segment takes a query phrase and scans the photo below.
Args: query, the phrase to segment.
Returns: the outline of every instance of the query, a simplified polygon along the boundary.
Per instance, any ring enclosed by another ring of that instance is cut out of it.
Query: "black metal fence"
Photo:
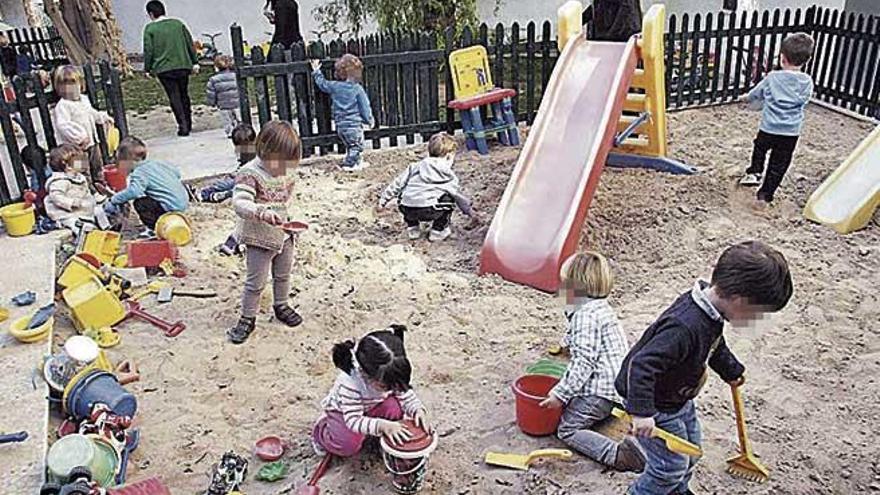
[[[48,70],[58,66],[68,64],[69,62],[64,43],[62,39],[55,28],[50,26],[41,28],[22,28],[5,31],[11,46],[17,53],[26,52],[37,65]]]
[[[0,164],[0,206],[21,200],[22,195],[28,188],[27,168],[22,159],[21,150],[27,145],[49,150],[57,145],[52,118],[52,107],[59,99],[51,88],[35,72],[16,77],[14,81],[15,98],[11,101],[0,101],[0,131],[5,142],[5,153]],[[86,93],[95,108],[109,112],[123,137],[128,134],[128,126],[123,102],[120,73],[103,60],[97,67],[83,66]],[[99,144],[106,164],[110,160],[103,128],[98,126]]]
[[[880,117],[880,79],[878,59],[880,44],[880,18],[812,7],[807,9],[765,11],[748,14],[718,14],[671,16],[666,37],[667,70],[666,75],[668,107],[674,109],[733,101],[750,90],[771,70],[777,66],[782,39],[792,32],[805,32],[812,35],[816,41],[814,56],[804,69],[814,80],[816,97],[831,104],[868,116]]]

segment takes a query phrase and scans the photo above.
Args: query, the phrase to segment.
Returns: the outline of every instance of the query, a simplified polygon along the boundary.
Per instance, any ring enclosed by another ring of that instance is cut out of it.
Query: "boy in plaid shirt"
[[[619,443],[591,429],[611,415],[612,408],[623,403],[615,388],[614,381],[628,350],[627,341],[615,314],[606,299],[613,287],[613,274],[606,258],[598,252],[576,253],[563,264],[560,275],[566,298],[568,327],[561,345],[569,349],[571,360],[564,375],[540,406],[550,408],[565,407],[557,433],[558,438],[577,451],[604,465],[620,471],[642,471],[645,460],[635,440],[629,436]]]

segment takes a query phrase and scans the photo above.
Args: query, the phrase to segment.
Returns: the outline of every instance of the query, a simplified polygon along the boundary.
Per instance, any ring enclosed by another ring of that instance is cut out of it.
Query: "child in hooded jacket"
[[[82,174],[87,159],[77,146],[67,144],[59,146],[51,151],[49,158],[49,164],[53,173],[46,182],[47,195],[44,201],[44,205],[48,217],[62,226],[75,232],[77,228],[76,223],[79,219],[92,220],[96,217],[96,200],[89,187],[88,179]]]
[[[793,33],[782,41],[780,59],[781,69],[769,73],[746,97],[751,104],[762,109],[762,118],[758,134],[755,138],[751,164],[739,184],[745,186],[760,186],[756,195],[759,202],[771,203],[791,163],[805,119],[805,108],[813,94],[813,84],[811,76],[803,72],[802,68],[812,56],[814,41],[810,35],[803,33]],[[769,151],[769,163],[767,157]]]
[[[474,220],[478,220],[470,200],[461,194],[459,180],[452,167],[458,147],[454,138],[444,133],[438,133],[431,137],[428,146],[429,156],[418,163],[412,164],[397,176],[381,195],[379,205],[382,209],[395,199],[407,225],[407,234],[410,240],[416,240],[422,237],[421,223],[431,223],[429,241],[438,242],[446,239],[451,235],[450,222],[452,214],[456,206],[466,215]]]

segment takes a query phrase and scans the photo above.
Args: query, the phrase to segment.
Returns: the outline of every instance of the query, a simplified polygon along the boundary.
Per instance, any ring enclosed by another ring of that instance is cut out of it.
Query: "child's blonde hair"
[[[67,65],[57,68],[53,77],[53,87],[55,88],[56,92],[67,85],[75,85],[81,89],[82,91],[84,78],[80,70],[76,66],[70,65]]]
[[[560,279],[564,288],[572,289],[579,295],[583,295],[592,298],[602,299],[608,297],[614,285],[614,276],[609,261],[602,254],[592,251],[578,252],[568,258],[563,264],[560,270]]]
[[[363,75],[363,63],[357,56],[350,54],[345,54],[335,62],[334,69],[336,79],[342,81],[350,79],[361,80]]]
[[[139,138],[132,136],[128,136],[121,141],[117,150],[117,159],[119,160],[139,162],[146,160],[148,153],[147,145]]]
[[[214,60],[214,65],[217,70],[222,71],[228,70],[234,68],[234,59],[228,55],[217,55]]]
[[[428,152],[430,157],[443,157],[458,150],[458,143],[454,137],[444,132],[434,134],[430,139],[428,145]]]
[[[279,120],[273,120],[263,125],[257,137],[256,144],[256,152],[258,157],[262,160],[292,160],[297,162],[301,159],[302,151],[301,141],[297,132],[290,123]]]

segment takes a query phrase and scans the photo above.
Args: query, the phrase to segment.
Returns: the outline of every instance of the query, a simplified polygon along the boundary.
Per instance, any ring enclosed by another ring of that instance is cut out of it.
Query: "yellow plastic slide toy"
[[[838,169],[830,175],[820,187],[812,194],[807,203],[804,212],[806,218],[815,222],[827,225],[843,235],[865,227],[871,219],[880,202],[880,126],[878,126],[856,149]]]

